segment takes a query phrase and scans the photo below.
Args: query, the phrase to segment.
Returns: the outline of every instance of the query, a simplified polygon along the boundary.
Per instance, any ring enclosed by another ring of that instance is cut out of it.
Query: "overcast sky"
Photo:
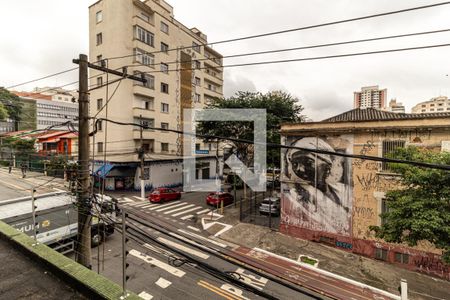
[[[307,116],[317,121],[351,109],[353,104],[353,92],[359,90],[362,86],[377,85],[388,90],[388,99],[395,98],[406,105],[408,113],[416,103],[441,95],[450,95],[450,58],[450,47],[406,52],[269,65],[225,69],[225,97],[239,90],[259,91],[264,92],[276,89],[284,90],[299,98]],[[0,21],[0,37],[2,42],[0,48],[0,86],[8,86],[73,67],[71,60],[81,53],[88,53],[88,7],[95,0],[21,0],[9,1],[1,0],[0,5],[1,16]],[[206,33],[210,42],[244,36],[316,24],[439,2],[422,0],[308,0],[168,0],[174,8],[176,18],[189,27],[196,27]],[[293,47],[365,38],[450,28],[450,4],[396,15],[274,36],[213,46],[224,55]],[[431,35],[298,51],[286,53],[238,58],[225,60],[223,64],[308,57],[438,44],[450,43],[450,32]],[[36,86],[61,85],[77,80],[76,71],[68,74],[17,88],[21,90],[29,90]]]

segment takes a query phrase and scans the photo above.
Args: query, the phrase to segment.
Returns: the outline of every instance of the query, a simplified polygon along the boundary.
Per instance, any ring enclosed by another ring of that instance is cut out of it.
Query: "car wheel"
[[[102,235],[101,234],[97,232],[98,233],[93,234],[91,238],[91,246],[94,247],[98,246],[102,243],[103,239]]]

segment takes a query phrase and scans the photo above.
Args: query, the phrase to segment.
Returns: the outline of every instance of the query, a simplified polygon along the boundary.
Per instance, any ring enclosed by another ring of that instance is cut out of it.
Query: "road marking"
[[[138,296],[145,300],[150,300],[154,297],[152,295],[144,291],[142,291]]]
[[[217,222],[215,222],[205,223],[205,220],[209,220],[206,218],[202,218],[201,223],[204,231],[210,228],[211,226],[215,225],[219,225],[225,227],[213,235],[216,237],[218,237],[219,236],[233,227],[233,226],[228,224]]]
[[[191,226],[186,227],[188,228],[195,231],[200,232],[200,230],[198,228]]]
[[[201,207],[196,207],[189,209],[185,211],[180,212],[172,215],[174,217],[190,212],[203,208]]]
[[[173,275],[181,278],[182,277],[186,274],[185,272],[172,266],[168,264],[158,260],[148,255],[142,253],[136,250],[133,249],[128,253],[150,264],[158,267],[168,272]]]
[[[210,211],[210,209],[205,209],[199,212],[197,212],[197,215],[203,214]]]
[[[0,180],[0,183],[2,183],[9,186],[14,188],[15,189],[22,190],[25,188],[22,186],[18,186],[4,181]]]
[[[232,294],[225,290],[223,290],[205,281],[201,280],[197,283],[197,284],[219,295],[223,297],[228,300],[242,300],[243,298],[237,296]]]
[[[197,247],[202,248],[206,250],[216,252],[214,249],[211,249],[205,246],[194,241],[172,232],[169,233],[169,234],[174,237],[185,242],[189,244],[194,245]]]
[[[137,197],[139,196],[132,196],[135,198],[142,201],[149,200],[147,198]]]
[[[161,277],[154,283],[164,289],[171,285],[171,282]]]
[[[160,207],[156,207],[149,209],[151,210],[158,209],[159,212],[159,209],[157,208],[164,208],[175,205],[176,204],[181,202],[179,201],[173,201],[173,202],[161,205],[158,206]]]
[[[123,199],[127,202],[135,203],[136,201],[133,200],[129,198],[125,197]]]
[[[221,248],[226,248],[227,246],[227,245],[220,243],[210,239],[197,234],[192,233],[188,231],[186,231],[182,229],[178,229],[178,231],[183,233],[197,238],[201,240],[207,241],[218,246],[223,247]]]
[[[195,216],[193,215],[188,215],[186,216],[185,216],[179,219],[183,220],[186,220],[191,218]]]
[[[169,214],[173,212],[179,211],[193,206],[195,205],[193,204],[182,203],[182,204],[168,208],[171,209],[177,207],[176,209],[166,211],[166,212],[163,213],[165,214]],[[164,210],[156,210],[159,211],[163,211],[167,209],[162,209]]]
[[[158,237],[157,240],[167,245],[185,252],[190,254],[194,255],[203,259],[208,259],[209,257],[210,256],[204,253],[190,248],[172,241],[164,238],[162,237]]]
[[[241,294],[243,294],[243,291],[242,290],[235,287],[229,284],[223,284],[221,287],[222,290],[229,292],[229,293],[246,300],[250,300],[250,298],[245,297]]]
[[[241,275],[241,276],[239,280],[260,290],[263,290],[264,286],[268,283],[268,279],[263,277],[257,276],[250,274],[244,274],[245,270],[241,268],[239,268],[234,272]]]
[[[147,209],[151,207],[157,206],[157,204],[153,204],[149,203],[151,204],[144,205],[140,207],[143,208]]]
[[[146,202],[142,202],[134,205],[132,206],[139,207],[145,206],[151,204],[151,203]]]

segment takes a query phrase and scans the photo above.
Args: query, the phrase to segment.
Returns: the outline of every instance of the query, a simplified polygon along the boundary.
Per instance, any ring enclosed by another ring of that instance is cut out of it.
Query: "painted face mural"
[[[349,160],[340,156],[310,152],[306,150],[290,149],[284,152],[282,199],[282,220],[284,224],[320,231],[344,235],[350,235],[351,229],[351,165]],[[334,138],[324,138],[308,137],[297,139],[288,138],[286,144],[306,149],[316,149],[341,153],[351,153],[351,136],[341,136]]]

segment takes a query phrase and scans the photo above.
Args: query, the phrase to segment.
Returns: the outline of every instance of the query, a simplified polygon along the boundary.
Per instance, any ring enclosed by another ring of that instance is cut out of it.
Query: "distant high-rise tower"
[[[360,92],[354,92],[354,108],[370,108],[381,109],[385,107],[386,100],[387,96],[387,89],[380,90],[378,86],[370,86],[368,87],[362,87]]]

